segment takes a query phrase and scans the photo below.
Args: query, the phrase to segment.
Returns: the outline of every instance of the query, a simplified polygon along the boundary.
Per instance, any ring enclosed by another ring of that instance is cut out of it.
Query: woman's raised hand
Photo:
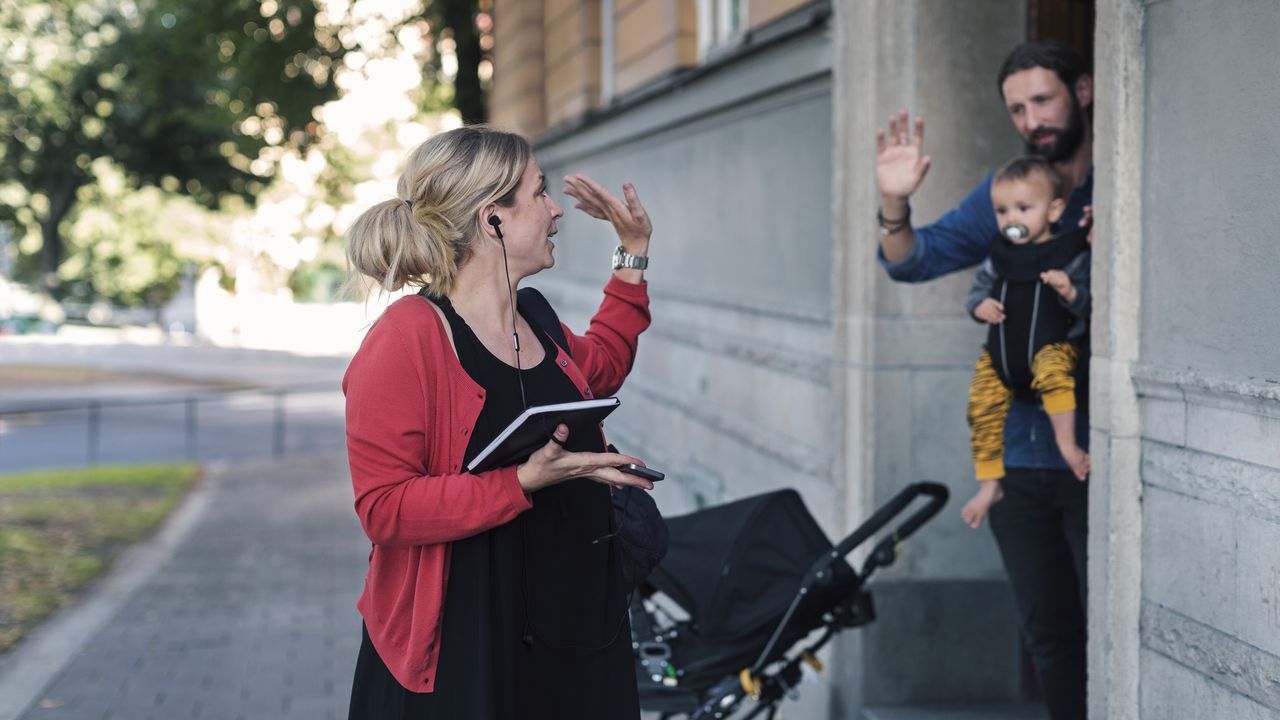
[[[569,433],[567,425],[561,424],[557,428],[551,440],[516,469],[522,489],[528,494],[571,478],[588,477],[601,483],[617,487],[630,486],[652,489],[652,483],[640,477],[621,472],[616,466],[630,463],[645,464],[640,459],[618,453],[569,452],[560,445],[567,440]]]
[[[634,255],[646,255],[652,228],[651,221],[639,199],[634,186],[629,181],[623,184],[623,199],[619,199],[586,175],[580,173],[563,178],[566,185],[564,192],[576,201],[575,208],[580,209],[592,217],[610,222],[613,226],[625,251]]]

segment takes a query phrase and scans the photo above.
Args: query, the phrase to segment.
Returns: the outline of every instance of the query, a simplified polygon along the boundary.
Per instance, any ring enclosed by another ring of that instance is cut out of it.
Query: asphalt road
[[[73,467],[96,463],[241,460],[341,449],[343,445],[343,400],[339,388],[347,357],[309,357],[282,353],[219,348],[108,344],[92,345],[4,340],[0,342],[0,370],[4,365],[56,368],[88,368],[111,375],[106,381],[79,383],[0,383],[0,473],[42,468]]]
[[[333,390],[277,394],[265,392],[195,393],[198,400],[190,404],[172,394],[131,398],[126,402],[147,404],[114,405],[107,399],[94,412],[86,408],[0,415],[0,473],[42,468],[75,467],[96,463],[131,463],[179,461],[242,460],[343,448],[343,396]]]

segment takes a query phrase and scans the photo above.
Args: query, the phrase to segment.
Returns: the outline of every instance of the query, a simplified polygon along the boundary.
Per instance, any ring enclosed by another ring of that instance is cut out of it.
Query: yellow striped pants
[[[1006,417],[1014,392],[1003,384],[995,369],[989,353],[985,349],[975,368],[969,391],[968,420],[971,430],[971,446],[977,480],[994,480],[1004,476],[1004,430]],[[1079,350],[1071,343],[1063,341],[1046,345],[1034,354],[1032,366],[1032,388],[1038,392],[1047,413],[1054,414],[1072,411],[1076,408],[1074,375],[1079,356]]]

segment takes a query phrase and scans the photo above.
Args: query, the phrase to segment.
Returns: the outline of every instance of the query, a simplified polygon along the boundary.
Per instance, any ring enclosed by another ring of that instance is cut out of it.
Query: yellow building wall
[[[788,12],[808,3],[808,0],[748,0],[747,24],[753,28],[766,23]]]
[[[490,102],[490,118],[494,124],[533,136],[549,127],[572,120],[601,106],[602,36],[601,0],[495,0],[494,78]],[[613,94],[622,95],[684,67],[697,65],[697,0],[615,0],[613,11]],[[746,16],[749,27],[758,27],[806,4],[808,0],[746,0]]]
[[[489,101],[490,122],[504,129],[530,136],[546,128],[546,99],[544,49],[544,0],[498,0],[494,10],[494,28],[495,42],[492,55],[494,78]]]
[[[696,9],[694,0],[621,0],[615,10],[615,92],[622,94],[682,67],[692,66],[697,62]]]
[[[599,106],[600,90],[600,9],[598,0],[546,0],[544,12],[545,56],[545,101],[548,127],[577,117]]]

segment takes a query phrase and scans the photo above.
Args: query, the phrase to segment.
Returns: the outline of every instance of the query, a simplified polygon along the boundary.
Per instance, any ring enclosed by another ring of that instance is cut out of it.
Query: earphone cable
[[[516,315],[516,301],[515,292],[511,282],[507,254],[504,241],[499,232],[499,238],[504,264],[504,270],[508,287],[512,327],[513,345],[515,356],[517,375],[521,398],[522,410],[527,410],[529,406],[526,397],[523,382],[519,340]]]

